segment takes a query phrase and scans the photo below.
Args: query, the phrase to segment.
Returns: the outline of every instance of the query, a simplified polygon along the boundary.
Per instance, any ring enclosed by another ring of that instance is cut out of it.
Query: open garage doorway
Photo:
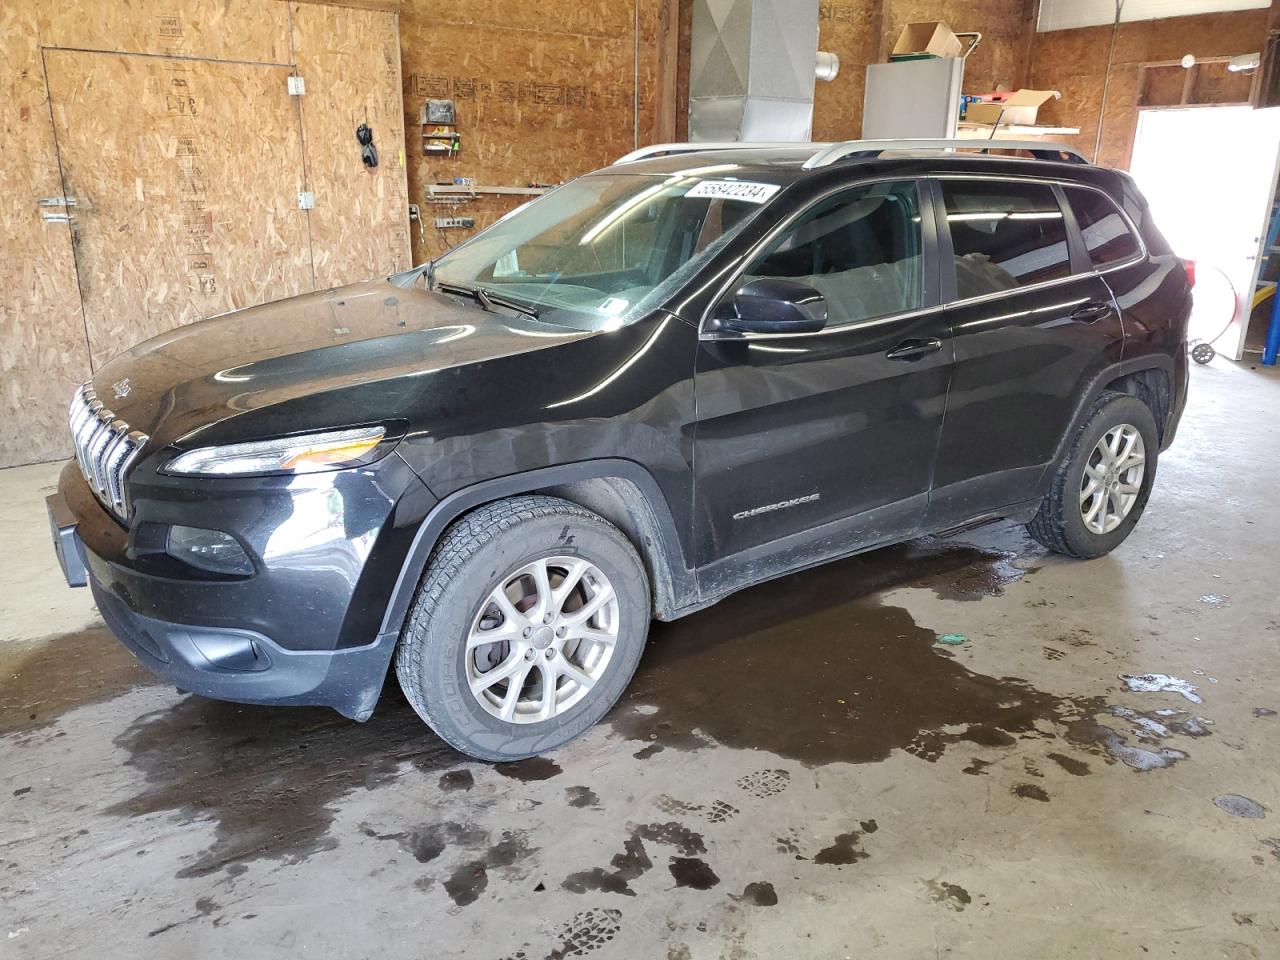
[[[1216,351],[1240,360],[1252,300],[1260,243],[1270,219],[1280,148],[1280,109],[1257,110],[1243,105],[1233,106],[1141,110],[1130,169],[1150,203],[1159,227],[1179,255],[1197,262],[1196,308],[1192,316],[1190,338],[1215,341]]]

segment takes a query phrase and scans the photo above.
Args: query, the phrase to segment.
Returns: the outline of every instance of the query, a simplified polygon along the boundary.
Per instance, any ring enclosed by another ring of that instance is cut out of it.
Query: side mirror
[[[737,291],[732,302],[734,315],[723,321],[725,328],[745,332],[796,333],[820,331],[827,323],[827,304],[822,294],[807,285],[786,279],[760,278],[747,283]]]

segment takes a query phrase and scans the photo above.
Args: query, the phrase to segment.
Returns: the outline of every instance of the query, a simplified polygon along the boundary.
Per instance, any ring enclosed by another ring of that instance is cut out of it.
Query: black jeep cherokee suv
[[[1083,559],[1112,551],[1133,529],[1150,495],[1159,451],[1171,443],[1186,397],[1190,281],[1127,175],[1086,164],[1064,149],[1023,145],[1019,156],[967,153],[941,143],[653,147],[552,191],[426,266],[389,278],[259,306],[177,329],[114,358],[74,395],[70,417],[76,452],[48,506],[68,581],[90,585],[104,620],[144,665],[181,687],[214,698],[272,704],[325,704],[358,721],[370,717],[393,659],[400,684],[420,716],[451,745],[478,758],[511,759],[551,750],[598,722],[623,691],[640,659],[651,617],[674,619],[767,579],[888,543],[995,518],[1016,518],[1049,548]]]

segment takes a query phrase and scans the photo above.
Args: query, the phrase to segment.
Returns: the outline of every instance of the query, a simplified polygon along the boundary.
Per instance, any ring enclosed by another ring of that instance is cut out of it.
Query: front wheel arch
[[[465,514],[500,499],[538,493],[561,497],[600,515],[624,532],[643,560],[652,585],[654,616],[663,620],[674,618],[680,609],[695,604],[698,596],[695,573],[686,561],[684,548],[668,503],[652,473],[634,461],[612,458],[557,465],[484,481],[451,493],[440,500],[420,523],[389,598],[380,632],[400,634],[431,553],[448,527]]]

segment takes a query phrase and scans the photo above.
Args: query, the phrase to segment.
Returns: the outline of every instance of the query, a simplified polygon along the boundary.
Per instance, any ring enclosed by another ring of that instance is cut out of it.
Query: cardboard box
[[[925,57],[959,58],[965,47],[962,42],[946,23],[938,21],[908,23],[903,29],[890,55],[890,60]]]
[[[1058,91],[1046,91],[1023,89],[1012,93],[999,93],[990,96],[989,102],[971,103],[965,112],[965,120],[973,123],[1012,125],[1035,125],[1039,108],[1045,103],[1062,97]]]

